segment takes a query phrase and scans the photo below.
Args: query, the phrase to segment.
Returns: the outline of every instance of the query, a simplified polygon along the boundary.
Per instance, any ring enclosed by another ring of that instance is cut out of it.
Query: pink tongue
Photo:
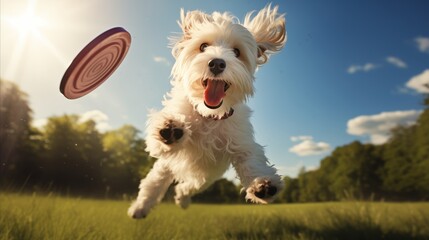
[[[219,106],[222,100],[225,95],[224,89],[225,87],[225,82],[221,81],[213,80],[208,80],[207,82],[207,86],[204,92],[204,99],[206,104],[211,107],[215,107]]]

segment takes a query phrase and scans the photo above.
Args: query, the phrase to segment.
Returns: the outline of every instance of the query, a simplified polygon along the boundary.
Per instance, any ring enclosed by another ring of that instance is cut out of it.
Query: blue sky
[[[309,1],[287,0],[271,2],[282,12],[286,13],[288,40],[282,52],[273,56],[268,63],[260,68],[256,75],[256,95],[248,102],[254,111],[252,119],[258,142],[266,147],[267,156],[279,169],[281,174],[295,176],[302,166],[311,169],[317,168],[321,159],[330,154],[335,147],[357,140],[381,144],[389,138],[388,130],[398,124],[412,124],[423,109],[422,94],[429,92],[422,84],[429,84],[429,1]],[[113,129],[129,123],[143,131],[148,109],[161,107],[161,100],[170,87],[169,80],[170,71],[174,60],[168,47],[168,37],[180,30],[177,24],[180,8],[187,10],[197,9],[210,13],[214,11],[229,11],[242,20],[247,12],[263,8],[269,2],[261,1],[228,0],[208,1],[152,1],[122,0],[113,1],[91,0],[87,1],[23,0],[8,1],[1,0],[1,53],[0,78],[16,82],[24,91],[28,92],[35,119],[34,124],[41,126],[47,117],[67,113],[82,114],[83,118],[92,118],[98,120],[100,129]],[[76,54],[91,40],[103,31],[120,25],[132,34],[132,44],[127,56],[120,67],[103,85],[88,95],[76,100],[69,100],[63,97],[58,89],[62,75]],[[30,21],[22,20],[23,13]],[[33,14],[25,15],[29,8]]]

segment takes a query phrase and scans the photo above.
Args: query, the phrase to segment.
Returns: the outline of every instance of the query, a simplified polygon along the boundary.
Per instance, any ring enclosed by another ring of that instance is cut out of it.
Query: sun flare
[[[7,44],[10,49],[7,57],[1,56],[7,59],[2,66],[1,76],[7,79],[14,79],[20,74],[24,61],[33,62],[29,69],[36,69],[36,67],[32,68],[36,62],[40,62],[41,56],[46,53],[49,53],[49,56],[53,56],[56,61],[62,65],[66,66],[68,62],[64,57],[62,52],[57,48],[52,40],[52,33],[55,26],[59,22],[60,18],[53,18],[49,11],[45,11],[47,2],[35,0],[30,0],[26,1],[19,1],[14,4],[11,2],[6,9],[2,9],[1,21],[2,35],[2,51]],[[43,58],[48,60],[48,57]]]
[[[47,19],[41,16],[37,15],[36,10],[36,0],[29,0],[25,10],[23,13],[9,16],[7,15],[1,18],[12,28],[17,31],[22,35],[33,34],[37,34],[36,32],[40,31],[42,28],[47,27],[49,23]]]
[[[37,31],[45,26],[49,25],[48,24],[47,20],[39,16],[35,15],[35,13],[33,12],[28,11],[21,15],[21,16],[9,18],[9,22],[11,26],[22,34],[26,34],[31,33]]]

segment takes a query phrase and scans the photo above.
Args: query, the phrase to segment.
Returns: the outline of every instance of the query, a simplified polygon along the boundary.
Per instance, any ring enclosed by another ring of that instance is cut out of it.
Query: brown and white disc
[[[66,98],[71,99],[79,98],[89,93],[94,90],[112,75],[112,74],[119,66],[125,57],[131,44],[131,35],[124,29],[120,27],[115,27],[101,34],[93,40],[85,47],[80,52],[74,59],[66,71],[62,79],[60,86],[60,91]]]

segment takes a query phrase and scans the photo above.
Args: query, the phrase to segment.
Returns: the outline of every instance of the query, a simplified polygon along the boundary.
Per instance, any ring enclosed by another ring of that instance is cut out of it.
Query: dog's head
[[[172,75],[174,79],[173,84],[182,84],[187,97],[194,107],[202,116],[220,118],[229,113],[235,104],[246,101],[254,92],[254,74],[258,66],[264,64],[272,53],[279,51],[284,45],[286,41],[285,20],[284,15],[278,15],[278,7],[273,8],[269,5],[252,17],[252,12],[247,14],[242,25],[234,16],[227,13],[221,13],[215,12],[211,15],[198,11],[185,12],[181,9],[181,19],[179,23],[182,30],[180,36],[172,40],[172,52],[176,60],[172,71]]]

